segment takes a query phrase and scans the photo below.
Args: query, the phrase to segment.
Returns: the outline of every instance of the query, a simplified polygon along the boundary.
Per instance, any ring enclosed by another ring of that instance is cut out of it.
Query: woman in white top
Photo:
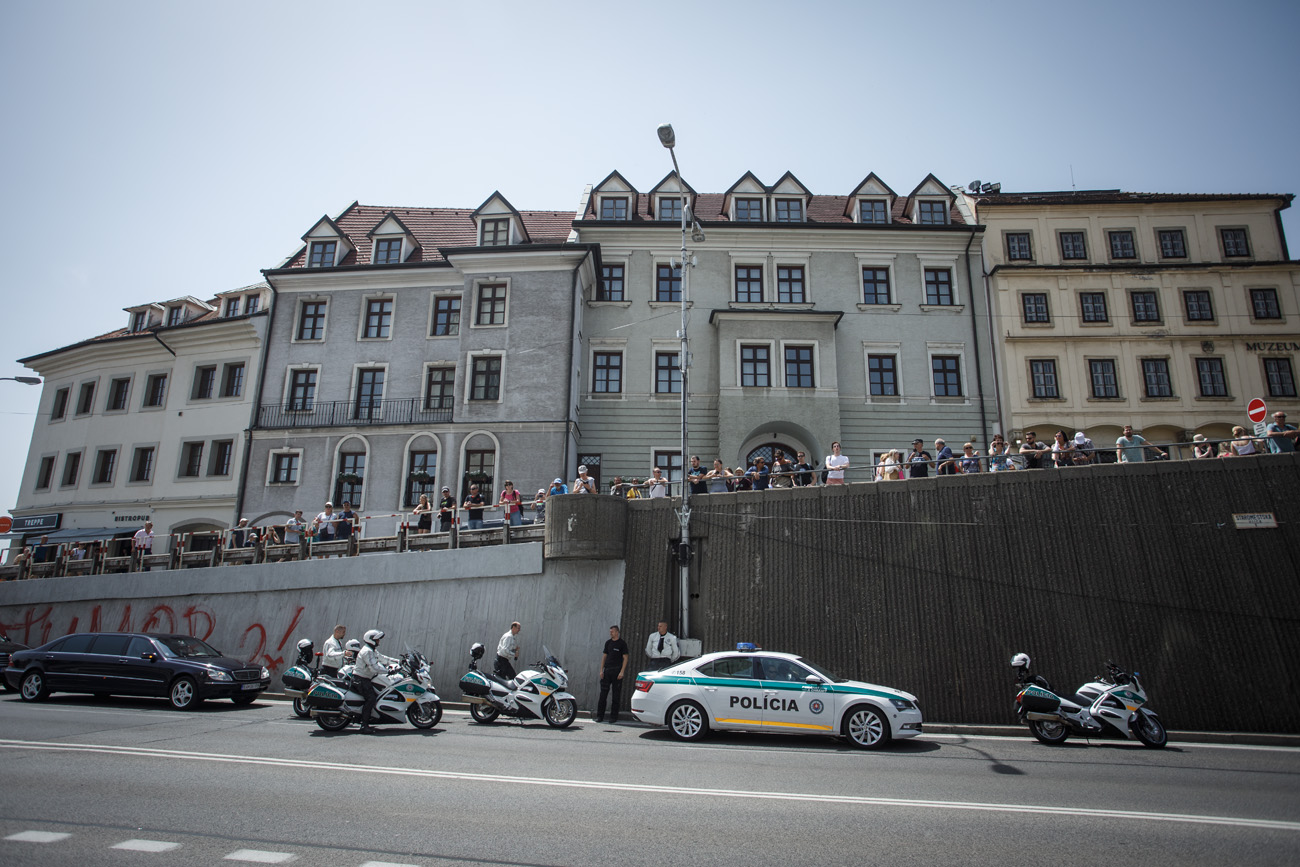
[[[1236,456],[1242,456],[1253,455],[1258,453],[1255,440],[1248,436],[1245,429],[1240,426],[1234,426],[1232,433],[1234,437],[1232,443]]]
[[[825,465],[827,472],[826,485],[842,485],[846,483],[845,472],[849,467],[849,459],[841,454],[840,444],[837,440],[831,444],[832,454],[827,456],[825,460]]]

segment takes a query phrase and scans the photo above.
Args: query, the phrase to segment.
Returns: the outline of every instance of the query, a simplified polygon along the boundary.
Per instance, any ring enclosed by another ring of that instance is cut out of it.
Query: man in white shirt
[[[503,635],[498,645],[494,673],[506,680],[512,680],[516,675],[512,662],[518,660],[519,652],[519,642],[517,637],[522,625],[516,620]]]
[[[649,498],[668,498],[668,484],[666,479],[662,475],[662,470],[658,467],[654,467],[652,471],[652,477],[647,480],[648,494]]]
[[[301,536],[300,535],[304,522],[301,509],[297,509],[292,517],[286,521],[284,543],[287,544],[299,544]]]
[[[346,633],[345,625],[340,624],[335,627],[333,633],[324,643],[322,654],[321,673],[329,675],[337,675],[344,662],[345,655],[344,640]]]
[[[318,527],[317,540],[323,542],[333,541],[335,534],[338,517],[333,511],[332,502],[327,501],[322,512],[316,516],[315,521]]]
[[[837,440],[831,444],[832,454],[827,456],[825,460],[825,465],[827,472],[826,485],[842,485],[846,483],[845,472],[849,467],[849,459],[841,454],[840,444]]]
[[[141,556],[151,554],[154,540],[153,525],[151,521],[146,520],[142,529],[135,533],[133,539],[133,551],[137,564]],[[150,571],[150,567],[144,566],[143,571]]]
[[[661,670],[672,664],[680,655],[676,637],[668,631],[668,622],[660,620],[657,631],[650,634],[645,647],[645,653],[649,660],[648,670]]]
[[[592,494],[597,493],[595,479],[588,475],[588,468],[584,465],[578,466],[578,477],[574,482],[569,493],[582,494]]]
[[[374,731],[368,722],[380,692],[389,686],[387,675],[388,667],[397,664],[398,660],[379,653],[376,646],[386,633],[377,629],[366,632],[363,638],[363,645],[357,657],[352,682],[363,697],[361,733],[370,733]]]

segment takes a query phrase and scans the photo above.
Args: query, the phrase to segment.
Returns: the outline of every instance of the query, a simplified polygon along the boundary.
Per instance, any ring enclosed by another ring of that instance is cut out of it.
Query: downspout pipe
[[[270,309],[268,315],[266,332],[263,336],[259,366],[259,374],[250,416],[250,424],[244,431],[244,445],[240,468],[234,519],[232,525],[236,523],[243,510],[248,471],[251,458],[251,449],[252,431],[257,425],[265,382],[267,363],[276,310],[278,306],[278,293],[269,276],[263,270],[263,277],[272,294]]]
[[[988,437],[988,428],[987,415],[985,403],[982,371],[981,352],[978,336],[978,318],[974,303],[974,288],[969,258],[971,246],[981,227],[972,227],[963,256],[968,290],[971,294],[971,302],[970,307],[977,385],[977,392],[979,399],[979,411],[981,422],[981,436]],[[990,349],[992,344],[990,334]]]

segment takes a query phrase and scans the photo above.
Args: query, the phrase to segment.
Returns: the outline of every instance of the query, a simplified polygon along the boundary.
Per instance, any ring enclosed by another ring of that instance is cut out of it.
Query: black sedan
[[[237,704],[251,704],[270,684],[270,673],[265,667],[252,665],[227,657],[203,641],[190,636],[131,633],[79,633],[62,637],[37,648],[13,652],[4,671],[5,680],[26,701],[40,701],[54,692],[89,693],[101,698],[113,695],[166,696],[175,709],[189,710],[209,698],[230,698]]]
[[[16,651],[29,649],[27,645],[12,641],[7,634],[0,632],[0,668],[7,666],[11,654]],[[0,677],[0,687],[8,689],[13,689],[7,684],[7,679]]]

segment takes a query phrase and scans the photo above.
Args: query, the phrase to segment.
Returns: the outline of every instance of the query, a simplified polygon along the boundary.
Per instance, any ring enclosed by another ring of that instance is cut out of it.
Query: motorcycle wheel
[[[415,728],[425,730],[430,729],[437,725],[442,716],[442,708],[440,702],[435,702],[428,705],[422,705],[416,702],[407,710],[407,719]]]
[[[1139,713],[1133,725],[1133,732],[1137,739],[1147,748],[1159,749],[1165,747],[1168,739],[1166,730],[1161,722],[1153,716]]]
[[[561,728],[569,726],[576,718],[577,714],[576,699],[563,699],[550,702],[544,712],[545,721],[552,727]]]
[[[1064,723],[1054,720],[1050,721],[1034,720],[1029,720],[1028,724],[1031,732],[1036,739],[1046,745],[1058,745],[1065,742],[1069,734],[1069,729]]]
[[[297,717],[306,719],[311,717],[310,711],[306,706],[302,697],[295,697],[293,701],[293,712]]]
[[[345,729],[350,725],[350,720],[346,715],[340,714],[317,714],[316,721],[319,727],[324,730],[330,732],[337,732]]]
[[[499,709],[485,704],[471,703],[469,708],[471,717],[477,722],[484,724],[488,724],[494,722],[499,715]]]

